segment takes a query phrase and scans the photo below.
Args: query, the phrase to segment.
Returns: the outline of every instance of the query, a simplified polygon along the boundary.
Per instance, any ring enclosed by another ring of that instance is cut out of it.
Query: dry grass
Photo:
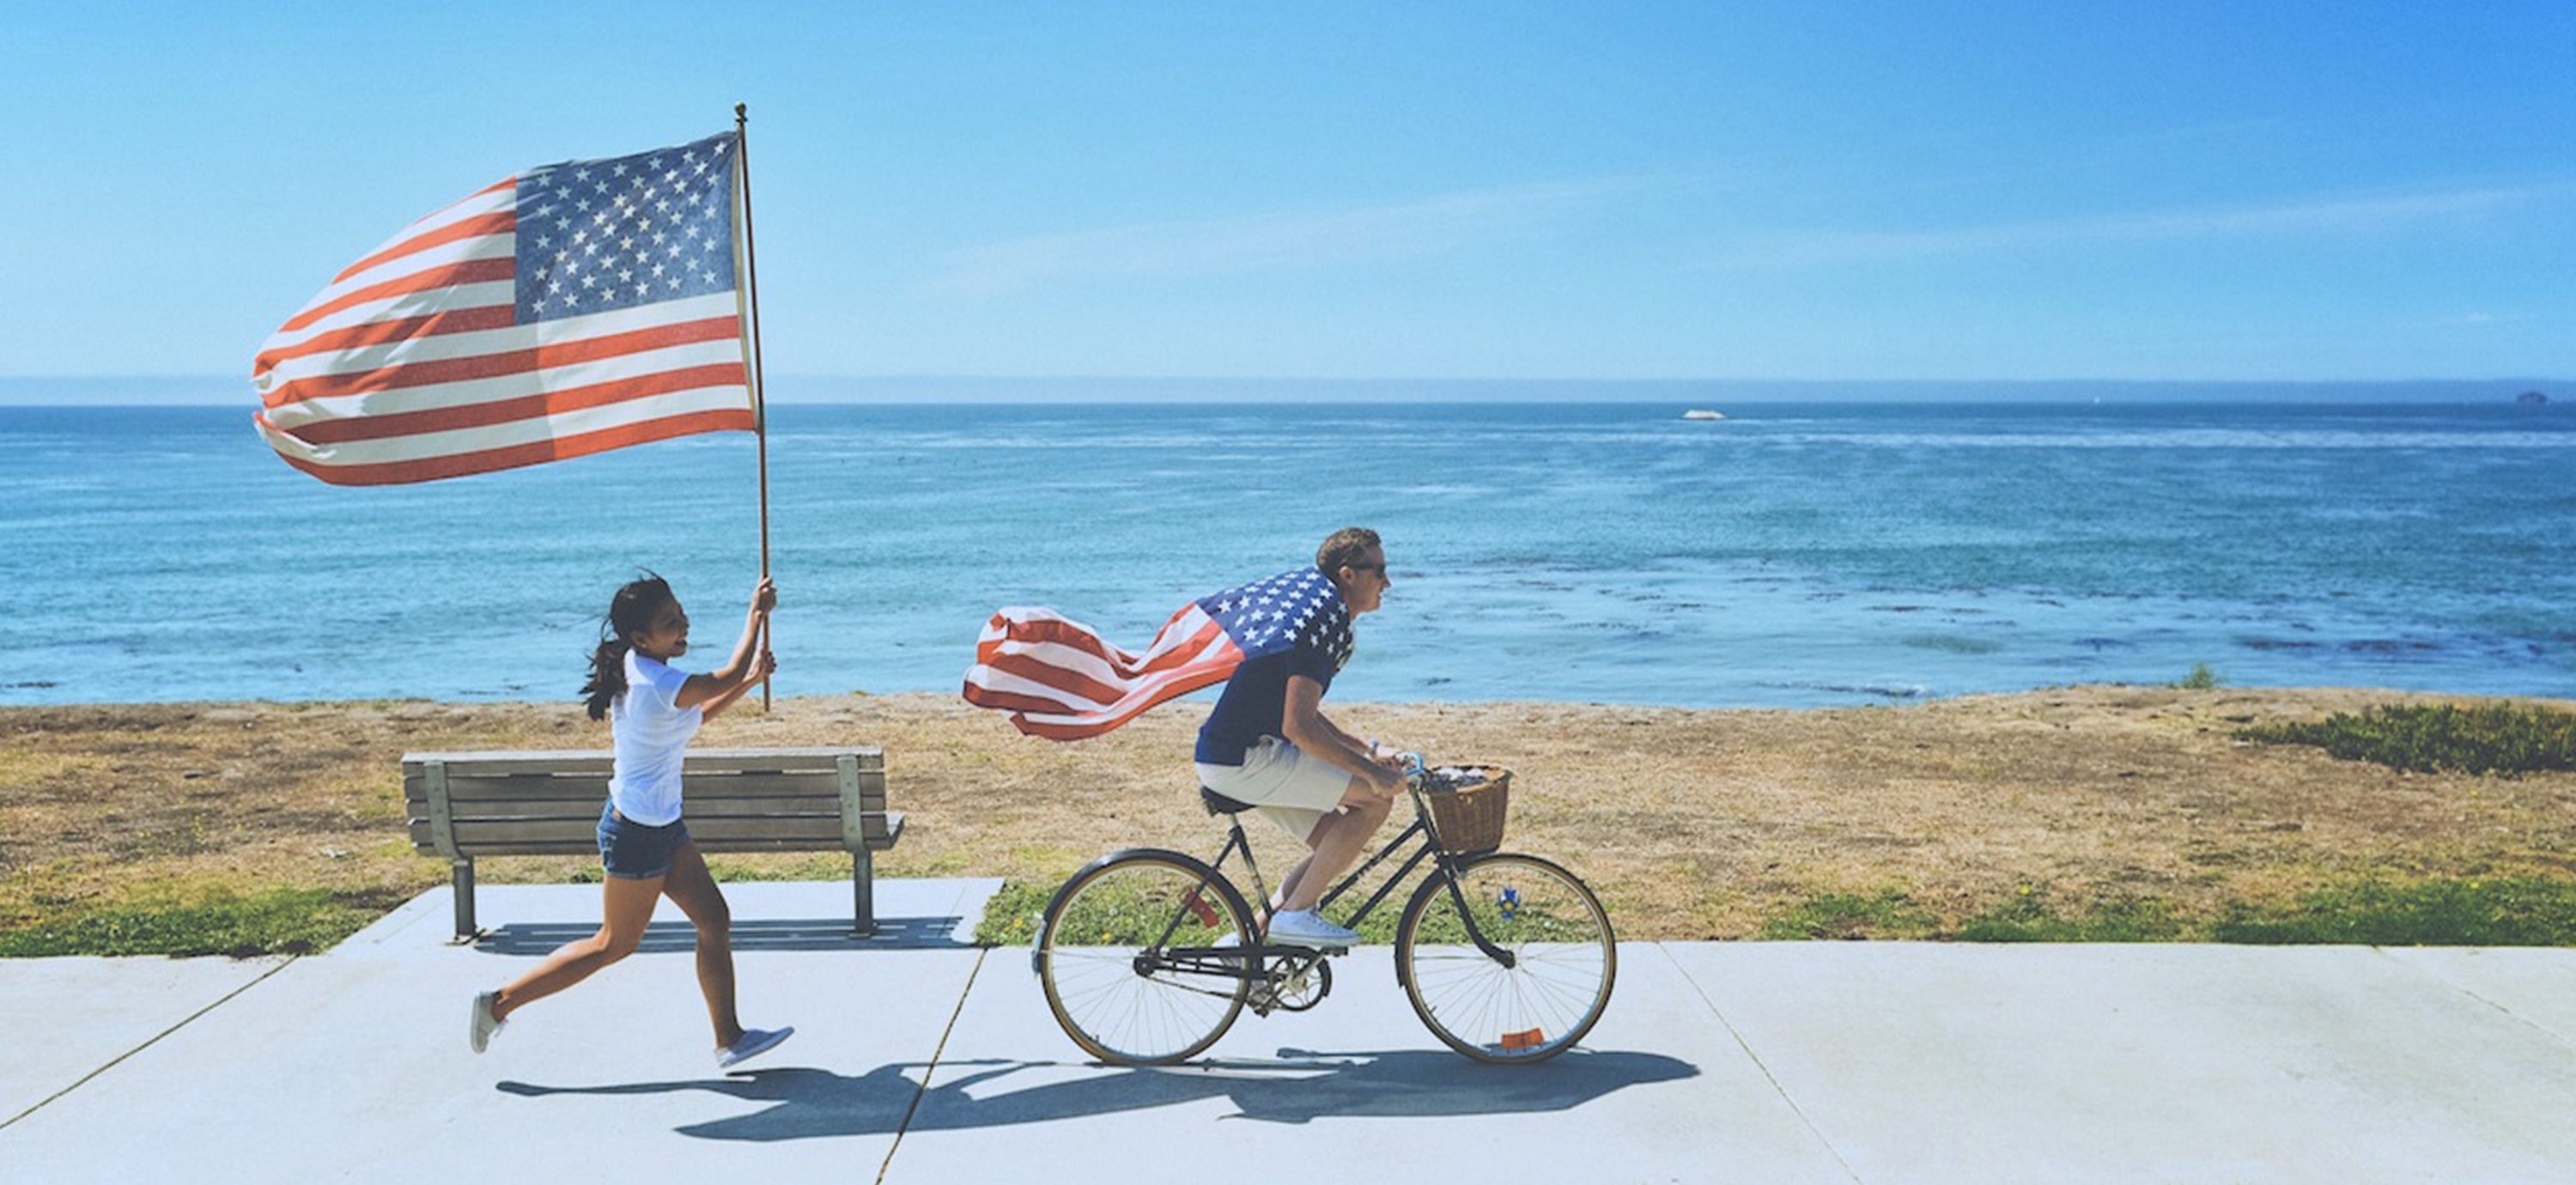
[[[1739,938],[1817,894],[1900,891],[1947,923],[2035,886],[2058,900],[2150,896],[2199,913],[2365,877],[2564,877],[2576,872],[2576,773],[2501,779],[2399,772],[2234,740],[2236,728],[2437,697],[2361,691],[2080,687],[1889,708],[1710,711],[1568,704],[1344,705],[1333,712],[1345,726],[1449,760],[1489,761],[1516,769],[1510,847],[1559,858],[1602,892],[1629,938]],[[393,703],[106,705],[0,709],[0,928],[111,909],[299,887],[387,901],[443,882],[444,865],[413,853],[404,835],[397,760],[404,750],[603,747],[607,736],[572,705]],[[708,727],[701,743],[743,745],[863,742],[886,747],[891,802],[911,816],[903,845],[879,861],[884,876],[992,875],[1051,882],[1102,850],[1144,844],[1210,853],[1220,834],[1196,805],[1187,755],[1199,712],[1167,709],[1103,739],[1068,746],[1018,737],[1000,718],[933,695],[782,700],[773,716],[744,708]],[[570,858],[484,861],[485,881],[562,881],[593,862]],[[722,859],[730,875],[838,875],[831,856]],[[1285,867],[1285,837],[1263,834],[1265,866]]]

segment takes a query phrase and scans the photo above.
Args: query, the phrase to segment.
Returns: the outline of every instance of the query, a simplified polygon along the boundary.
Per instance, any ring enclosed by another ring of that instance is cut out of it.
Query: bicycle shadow
[[[941,1063],[942,1078],[926,1090],[904,1073],[922,1063],[891,1063],[854,1077],[806,1067],[761,1070],[721,1079],[562,1087],[503,1080],[495,1089],[522,1097],[647,1095],[699,1091],[773,1105],[755,1113],[678,1127],[679,1134],[718,1140],[767,1141],[996,1127],[1144,1110],[1217,1098],[1231,1099],[1242,1119],[1299,1125],[1321,1117],[1439,1117],[1567,1111],[1628,1087],[1696,1077],[1700,1068],[1677,1058],[1642,1052],[1574,1050],[1538,1066],[1487,1066],[1444,1051],[1405,1050],[1328,1053],[1282,1049],[1277,1060],[1224,1060],[1170,1068],[1114,1068],[1078,1063],[984,1060]],[[1032,1085],[981,1094],[1014,1074],[1040,1078]],[[946,1075],[961,1065],[987,1067],[961,1076]]]

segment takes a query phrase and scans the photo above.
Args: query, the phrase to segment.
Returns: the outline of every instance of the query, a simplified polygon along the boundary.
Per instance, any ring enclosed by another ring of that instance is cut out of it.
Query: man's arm
[[[1390,763],[1377,760],[1362,743],[1327,720],[1319,710],[1324,686],[1312,677],[1292,674],[1287,681],[1281,733],[1300,749],[1315,754],[1358,777],[1382,796],[1390,797],[1402,784],[1402,773]]]

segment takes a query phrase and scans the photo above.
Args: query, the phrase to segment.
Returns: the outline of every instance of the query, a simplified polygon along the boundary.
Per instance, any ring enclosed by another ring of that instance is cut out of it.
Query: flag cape
[[[991,618],[978,641],[975,663],[966,673],[962,695],[971,704],[1008,712],[1020,732],[1057,740],[1083,739],[1110,731],[1162,702],[1226,680],[1241,663],[1303,645],[1322,648],[1339,665],[1351,652],[1350,614],[1338,590],[1320,570],[1309,567],[1200,598],[1176,611],[1141,654],[1111,645],[1093,628],[1042,607],[1004,607]]]

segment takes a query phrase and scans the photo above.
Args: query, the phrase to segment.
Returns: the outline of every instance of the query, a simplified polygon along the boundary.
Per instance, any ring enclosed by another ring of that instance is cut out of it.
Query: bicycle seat
[[[1253,805],[1221,795],[1209,788],[1202,786],[1200,792],[1204,804],[1211,815],[1232,815],[1253,809]]]

